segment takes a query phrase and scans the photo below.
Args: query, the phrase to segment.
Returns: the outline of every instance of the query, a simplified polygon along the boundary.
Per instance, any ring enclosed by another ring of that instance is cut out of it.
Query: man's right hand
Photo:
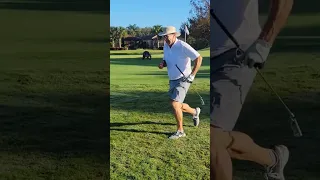
[[[163,69],[163,62],[162,62],[158,65],[159,69]]]
[[[167,66],[165,61],[164,60],[158,65],[159,69],[164,69],[162,68]]]
[[[245,53],[244,62],[250,68],[254,67],[257,68],[262,69],[264,65],[265,61],[266,61],[270,51],[271,45],[266,42],[262,40],[257,40],[257,41],[253,43]]]

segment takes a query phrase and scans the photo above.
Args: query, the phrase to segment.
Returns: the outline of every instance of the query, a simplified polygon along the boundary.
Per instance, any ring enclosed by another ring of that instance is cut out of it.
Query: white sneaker
[[[177,132],[170,136],[169,139],[177,139],[181,137],[185,137],[187,135],[183,132],[177,131]]]
[[[288,161],[289,157],[289,151],[287,147],[283,145],[278,145],[280,146],[275,146],[274,151],[274,153],[276,157],[276,162],[274,166],[266,168],[265,179],[268,180],[285,180],[285,178],[283,172],[284,168]]]
[[[196,109],[196,114],[193,116],[194,126],[198,126],[200,121],[199,117],[201,110],[198,106]]]

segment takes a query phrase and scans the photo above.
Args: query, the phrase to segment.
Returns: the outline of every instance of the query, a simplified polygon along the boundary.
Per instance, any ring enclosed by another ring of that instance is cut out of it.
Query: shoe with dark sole
[[[178,131],[176,132],[169,137],[169,139],[177,139],[183,137],[187,136],[186,135],[184,132],[180,132]]]

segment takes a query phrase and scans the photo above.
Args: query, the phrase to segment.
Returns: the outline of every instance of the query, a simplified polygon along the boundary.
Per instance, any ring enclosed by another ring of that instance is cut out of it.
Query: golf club
[[[196,89],[195,90],[196,92],[200,98],[202,106],[203,105],[204,107],[205,104],[203,99],[199,93],[198,93]],[[183,72],[181,70],[177,65],[178,64],[174,65],[177,67],[180,72],[184,77],[186,79],[187,79]],[[190,83],[193,83],[191,82],[187,81]]]
[[[264,81],[278,98],[282,104],[283,104],[290,116],[290,122],[291,128],[295,137],[300,137],[302,136],[302,132],[295,117],[295,116],[281,98],[267,81],[260,71],[258,67],[255,67],[255,68],[258,73],[262,78]],[[242,53],[240,55],[244,54],[244,52],[240,47],[237,41],[233,36],[227,29],[224,25],[215,14],[213,10],[214,9],[210,9],[210,13],[212,17],[216,20],[217,23],[221,28],[233,42],[236,46],[237,48],[237,52],[236,51],[237,57],[239,54],[237,53]]]

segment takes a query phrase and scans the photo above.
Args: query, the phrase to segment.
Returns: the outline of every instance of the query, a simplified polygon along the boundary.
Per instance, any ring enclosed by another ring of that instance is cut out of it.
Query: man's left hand
[[[189,83],[192,83],[195,77],[195,75],[191,74],[189,76],[185,78],[184,76],[183,81],[184,83],[185,81]]]
[[[250,68],[255,67],[261,69],[263,68],[265,61],[266,61],[270,51],[271,45],[267,42],[263,40],[259,39],[253,43],[248,49],[245,53],[245,57],[244,62]]]

